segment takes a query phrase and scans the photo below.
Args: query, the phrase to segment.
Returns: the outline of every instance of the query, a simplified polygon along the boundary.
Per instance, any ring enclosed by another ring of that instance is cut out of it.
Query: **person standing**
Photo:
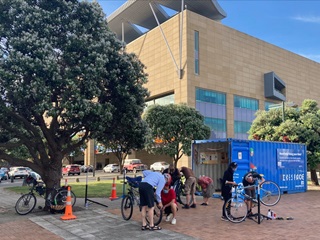
[[[182,172],[186,179],[185,185],[186,203],[182,208],[187,209],[192,208],[196,208],[196,200],[195,196],[196,186],[196,178],[192,170],[193,169],[191,169],[187,167],[181,167],[180,172]]]
[[[154,225],[153,219],[154,215],[154,197],[156,196],[157,203],[157,207],[161,209],[163,208],[161,197],[161,192],[164,187],[165,183],[169,181],[167,177],[158,172],[153,172],[149,170],[146,170],[142,172],[144,178],[139,185],[140,204],[141,208],[142,223],[141,230],[161,230],[162,228]],[[148,213],[149,224],[147,226],[146,217]],[[154,192],[154,188],[157,190]]]
[[[222,196],[224,200],[224,203],[222,209],[222,213],[221,220],[228,221],[224,210],[227,202],[232,196],[232,186],[237,184],[234,182],[233,177],[234,173],[237,169],[237,163],[235,162],[231,162],[228,167],[226,171],[224,173],[222,180],[222,187],[221,192],[222,190]]]
[[[213,185],[213,181],[210,177],[206,176],[200,176],[198,180],[198,184],[201,186],[203,199],[203,203],[200,205],[205,206],[209,205],[208,204],[209,198],[211,198],[213,193],[214,186]]]
[[[172,179],[171,184],[172,187],[178,179],[179,180],[181,176],[179,170],[173,166],[175,165],[171,163],[168,168],[163,171],[163,175],[164,173],[168,173],[170,174]]]
[[[248,199],[245,200],[248,207],[248,211],[247,216],[249,216],[249,217],[253,215],[252,210],[252,205],[253,205],[252,201],[254,201],[257,203],[255,187],[255,182],[257,179],[261,180],[261,182],[260,184],[266,180],[258,173],[254,171],[250,171],[244,175],[243,180],[242,182],[244,187],[251,186],[253,187],[251,187],[245,188],[245,193],[252,198],[252,200]]]
[[[171,219],[171,224],[175,225],[176,223],[176,214],[178,210],[178,208],[176,198],[176,194],[174,190],[175,189],[170,188],[170,183],[169,181],[165,184],[164,188],[161,193],[161,197],[163,205],[163,209],[162,209],[167,216],[166,217],[166,222],[169,222]],[[163,175],[167,174],[170,176],[167,172]],[[172,216],[172,220],[171,218]]]

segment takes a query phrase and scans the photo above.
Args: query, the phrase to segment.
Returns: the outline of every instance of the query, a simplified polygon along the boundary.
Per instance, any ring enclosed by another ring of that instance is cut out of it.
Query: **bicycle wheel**
[[[155,226],[160,224],[162,220],[163,212],[162,210],[158,208],[157,204],[155,202],[154,211],[153,209],[154,213],[153,220]],[[146,219],[147,223],[150,223],[148,216],[149,215],[146,215]]]
[[[133,213],[133,201],[131,196],[130,195],[126,195],[122,200],[121,205],[121,210],[122,216],[124,220],[129,220],[131,217]]]
[[[16,212],[21,215],[25,215],[31,212],[35,207],[37,202],[36,197],[32,194],[28,193],[21,196],[17,201],[15,207]]]
[[[61,205],[65,206],[67,201],[68,190],[62,189],[61,190],[57,190],[59,191],[55,194],[53,201],[54,204],[57,205]],[[76,202],[76,198],[75,194],[71,191],[70,190],[71,194],[71,200],[72,206],[74,206]]]
[[[268,206],[273,206],[277,204],[280,200],[281,197],[280,190],[279,186],[274,182],[272,181],[266,181],[262,183],[260,189],[260,201],[263,205]]]
[[[239,197],[232,197],[234,198],[230,198],[226,203],[224,207],[224,210],[225,214],[229,221],[233,222],[234,223],[239,223],[245,220],[245,219],[247,215],[248,208],[247,205],[243,199]]]

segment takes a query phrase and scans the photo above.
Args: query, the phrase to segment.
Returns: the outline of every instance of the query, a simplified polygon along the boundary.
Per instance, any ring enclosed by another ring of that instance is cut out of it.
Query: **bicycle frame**
[[[139,195],[140,196],[138,189],[139,183],[141,182],[142,178],[140,177],[133,178],[127,177],[126,176],[127,182],[129,185],[128,191],[127,195],[131,196],[133,203],[134,206],[135,202],[136,202],[137,205],[140,205]]]
[[[141,182],[142,178],[142,177],[133,178],[127,177],[126,178],[127,182],[124,182],[129,184],[129,188],[127,189],[127,193],[123,198],[121,204],[121,210],[122,216],[125,220],[129,220],[132,216],[133,212],[133,207],[135,203],[139,206],[139,210],[141,211],[140,200],[140,195],[138,189],[139,183]],[[162,219],[162,210],[158,208],[154,207],[154,224],[156,225],[160,223]],[[149,220],[147,215],[146,220],[149,224]],[[156,199],[155,202],[156,204]]]
[[[279,186],[275,183],[271,181],[255,181],[255,184],[244,187],[242,183],[232,187],[235,189],[233,193],[231,198],[226,202],[224,210],[227,218],[232,222],[237,223],[244,221],[247,216],[248,211],[248,207],[247,202],[251,201],[258,205],[258,222],[260,225],[260,217],[264,217],[264,215],[260,214],[260,203],[266,206],[273,206],[279,202],[280,198],[280,190]],[[256,191],[256,198],[250,196],[245,193],[245,189],[250,189],[248,188],[253,188],[258,191]]]

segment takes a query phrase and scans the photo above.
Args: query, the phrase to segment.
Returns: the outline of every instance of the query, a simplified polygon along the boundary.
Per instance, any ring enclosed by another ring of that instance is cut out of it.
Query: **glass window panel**
[[[195,74],[199,75],[199,33],[200,32],[196,31],[194,33],[194,42],[195,44],[194,49],[194,53],[195,67],[194,65],[195,69]]]
[[[251,122],[250,122],[234,121],[234,132],[237,133],[246,133],[250,130],[251,124]]]
[[[199,101],[213,103],[217,104],[226,105],[226,94],[213,91],[206,90],[202,89],[196,88],[196,101]]]
[[[204,121],[205,125],[209,126],[211,129],[212,130],[222,132],[226,132],[226,120],[224,119],[213,118],[205,117]]]
[[[258,100],[244,97],[236,96],[234,96],[234,107],[243,108],[245,108],[256,111],[257,110],[259,109]]]

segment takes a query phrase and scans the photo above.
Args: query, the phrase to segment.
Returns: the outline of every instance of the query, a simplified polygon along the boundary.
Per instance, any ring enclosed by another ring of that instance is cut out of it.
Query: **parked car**
[[[150,170],[154,171],[158,171],[162,172],[169,167],[169,163],[162,161],[160,162],[156,162],[151,165],[150,166]]]
[[[7,180],[8,178],[8,177],[5,171],[1,170],[0,171],[0,183],[2,179],[3,180]]]
[[[110,172],[108,173],[116,172],[120,172],[120,168],[119,164],[110,164],[106,165],[103,169],[103,170],[105,173]]]
[[[8,171],[9,173],[9,169],[5,167],[1,167],[0,171],[3,171],[4,172],[4,176],[1,177],[2,180],[7,180],[9,178]]]
[[[81,172],[93,172],[93,166],[91,165],[82,165],[80,168]]]
[[[29,174],[26,168],[24,167],[11,167],[9,172],[8,175],[9,173],[9,178],[13,177],[14,178],[21,177],[19,178],[24,178]]]
[[[133,171],[131,172],[136,173],[138,171],[142,171],[148,169],[148,166],[142,163],[140,159],[129,159],[125,160],[123,168],[124,169],[128,171]]]
[[[27,167],[24,168],[27,170],[28,174],[29,173],[33,171],[31,168]]]
[[[80,175],[80,169],[79,165],[71,164],[70,165],[66,165],[66,166],[62,168],[62,175],[76,175],[74,174]]]

